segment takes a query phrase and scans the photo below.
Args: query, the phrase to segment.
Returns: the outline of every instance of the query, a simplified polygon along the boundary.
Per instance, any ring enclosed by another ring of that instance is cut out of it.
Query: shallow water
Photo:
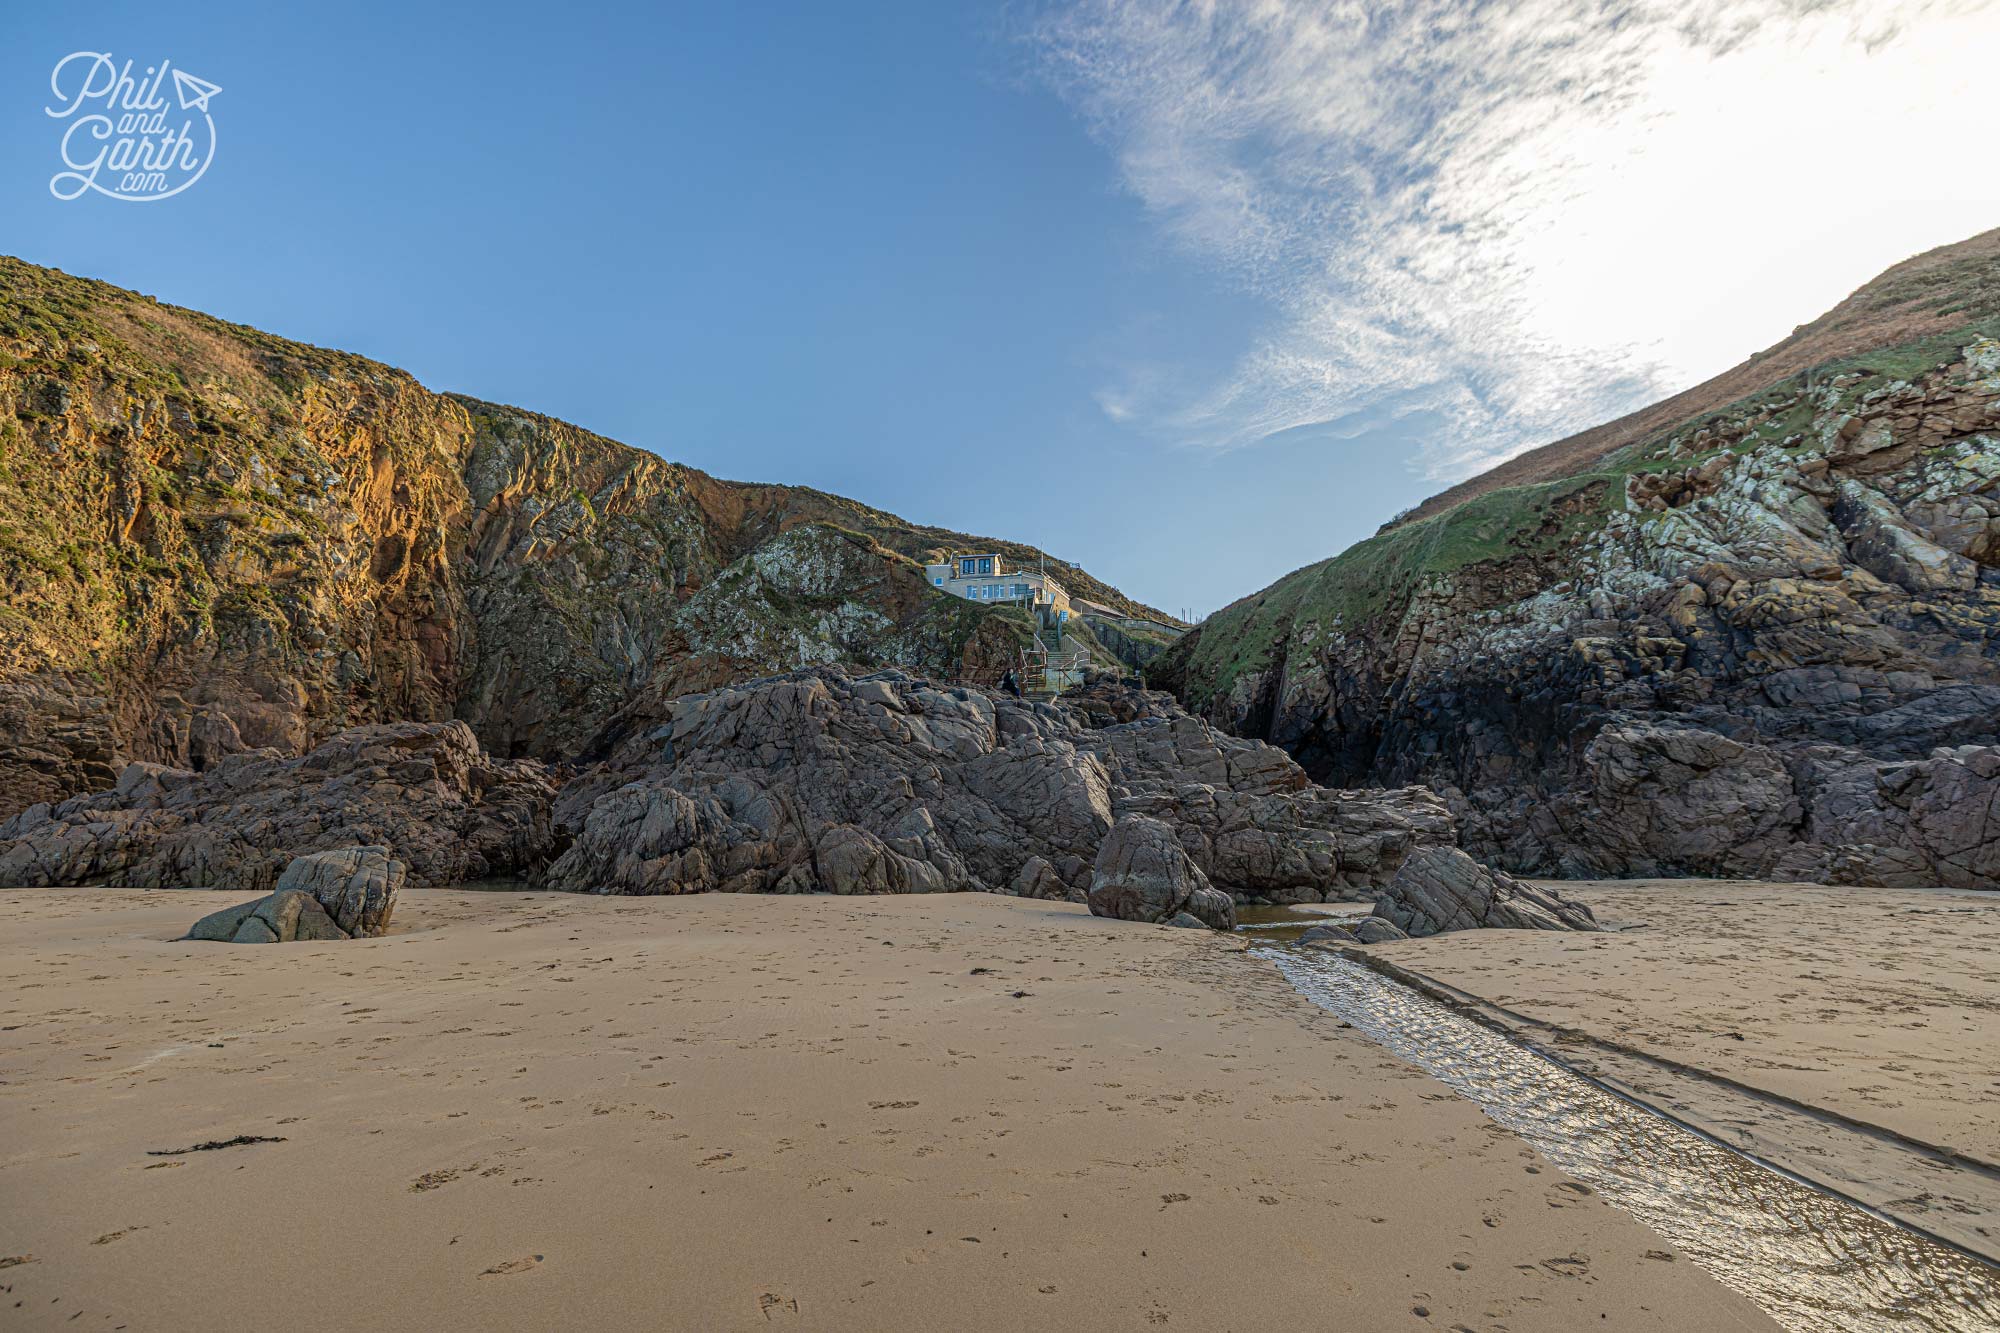
[[[1368,914],[1372,909],[1370,904],[1335,903],[1270,906],[1238,906],[1236,931],[1263,943],[1293,943],[1312,925],[1341,920],[1351,920]]]
[[[1489,1117],[1517,1133],[1555,1164],[1649,1226],[1721,1281],[1760,1304],[1782,1327],[1804,1333],[1838,1333],[1866,1329],[1985,1333],[2000,1329],[2000,1271],[1761,1165],[1598,1087],[1532,1051],[1351,960],[1290,950],[1259,949],[1303,995],[1479,1105]]]

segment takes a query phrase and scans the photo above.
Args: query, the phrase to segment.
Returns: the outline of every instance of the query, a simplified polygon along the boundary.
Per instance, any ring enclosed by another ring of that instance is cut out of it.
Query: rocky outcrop
[[[1228,930],[1235,926],[1234,904],[1229,895],[1214,888],[1182,848],[1171,826],[1144,815],[1128,815],[1117,822],[1102,844],[1096,858],[1087,899],[1092,914],[1126,920],[1161,924],[1185,916],[1215,929]]]
[[[559,816],[577,835],[542,881],[554,889],[601,893],[774,892],[891,893],[978,890],[1081,899],[1114,825],[1167,829],[1191,867],[1225,897],[1289,902],[1358,897],[1387,881],[1410,850],[1452,841],[1453,825],[1443,803],[1426,790],[1343,794],[1313,787],[1293,761],[1267,745],[1227,737],[1179,710],[1164,695],[1136,692],[1112,708],[1105,684],[1088,710],[936,684],[896,671],[856,677],[826,667],[672,701],[601,765],[578,776],[559,797]],[[1221,919],[1223,904],[1203,897],[1197,914]],[[1189,890],[1155,919],[1166,919],[1187,904]],[[1135,720],[1100,725],[1096,719],[1119,713]]]
[[[1385,917],[1372,915],[1353,922],[1327,922],[1313,925],[1302,933],[1297,942],[1302,946],[1319,946],[1333,948],[1357,944],[1371,944],[1410,938],[1409,934]]]
[[[190,930],[188,938],[243,943],[263,943],[347,939],[386,934],[408,869],[381,847],[351,847],[295,858],[280,877],[277,888],[268,896],[202,917]]]
[[[278,881],[276,893],[299,892],[310,895],[344,933],[353,937],[385,934],[395,909],[398,894],[409,871],[405,862],[392,858],[386,847],[369,846],[337,849],[294,858]]]
[[[1822,366],[1578,464],[1574,472],[1514,488],[1471,487],[1464,503],[1398,525],[1213,616],[1148,670],[1207,721],[1284,747],[1318,780],[1337,786],[1426,782],[1450,801],[1470,853],[1515,872],[1566,876],[1715,875],[2000,888],[1991,755],[2000,743],[2000,336],[2000,233],[1991,235],[1963,275],[1965,329]]]
[[[941,677],[994,675],[1030,635],[1024,614],[950,598],[927,583],[920,561],[938,547],[971,547],[1050,569],[1072,590],[1127,613],[1143,610],[1078,568],[1018,544],[919,526],[852,501],[800,488],[729,483],[532,412],[430,392],[405,373],[353,356],[288,341],[0,256],[0,602],[0,817],[109,786],[130,761],[205,772],[237,753],[268,748],[294,756],[355,725],[463,720],[495,756],[569,760],[615,745],[614,718],[648,701],[818,663],[893,664]]]
[[[352,937],[339,927],[310,894],[297,890],[278,892],[204,916],[191,927],[187,939],[234,943],[280,943],[345,939]]]
[[[536,761],[497,762],[484,754],[463,722],[386,724],[350,729],[295,760],[261,750],[235,753],[202,774],[137,762],[126,767],[114,789],[52,805],[38,803],[0,827],[0,882],[17,885],[117,884],[130,886],[310,890],[349,931],[372,924],[370,895],[392,890],[405,864],[414,883],[431,885],[521,876],[554,855],[553,784]]]
[[[1554,891],[1523,883],[1506,874],[1488,869],[1455,847],[1424,847],[1405,860],[1376,903],[1373,914],[1408,937],[1421,937],[1448,931],[1483,928],[1580,930],[1593,931],[1599,929],[1589,908]],[[1378,931],[1377,938],[1394,938]]]

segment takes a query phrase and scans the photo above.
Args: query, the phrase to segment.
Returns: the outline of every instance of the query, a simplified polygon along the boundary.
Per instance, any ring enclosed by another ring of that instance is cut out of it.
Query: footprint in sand
[[[522,1257],[492,1266],[481,1273],[479,1277],[510,1275],[531,1270],[542,1263],[544,1256],[537,1254]]]

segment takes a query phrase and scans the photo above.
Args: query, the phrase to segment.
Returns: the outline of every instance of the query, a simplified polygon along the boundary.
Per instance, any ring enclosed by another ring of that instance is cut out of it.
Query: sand
[[[914,1328],[1770,1329],[1769,1321],[1639,1224],[1571,1182],[1472,1106],[1307,1003],[1227,937],[1095,920],[1078,907],[990,897],[601,899],[417,890],[404,895],[397,935],[376,941],[253,947],[175,941],[189,922],[239,894],[75,889],[0,892],[0,1263],[0,1326],[73,1329]],[[152,1156],[242,1135],[283,1140]]]
[[[1590,904],[1601,919],[1646,923],[1644,928],[1601,935],[1503,931],[1464,932],[1375,947],[1375,955],[1497,1006],[1518,1035],[1591,1072],[1606,1076],[1725,1139],[1993,1259],[2000,1259],[2000,953],[2000,895],[1964,891],[1864,889],[1748,882],[1652,880],[1559,885]],[[1689,1068],[1687,1072],[1627,1057],[1632,1052]]]

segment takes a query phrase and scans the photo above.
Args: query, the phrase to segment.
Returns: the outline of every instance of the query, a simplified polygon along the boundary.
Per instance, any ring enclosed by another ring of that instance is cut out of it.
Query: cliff
[[[352,725],[461,719],[501,758],[575,759],[612,744],[627,705],[816,664],[892,665],[947,678],[996,667],[1029,632],[1024,613],[949,599],[928,586],[919,561],[937,547],[996,548],[1027,564],[1045,558],[1032,547],[925,526],[817,490],[727,482],[536,413],[433,392],[405,373],[360,357],[308,346],[12,259],[0,264],[0,813],[108,786],[135,759],[202,771],[232,753],[267,747],[296,755]],[[1119,609],[1152,614],[1070,563],[1047,561],[1071,587]]]
[[[1462,819],[1467,847],[1514,870],[1580,875],[1714,874],[2000,887],[2000,230],[1901,264],[1774,349],[1660,407],[1532,453],[1447,493],[1339,556],[1301,570],[1212,616],[1147,671],[1201,716],[1288,749],[1319,780],[1344,784],[1428,783],[1445,793]]]

